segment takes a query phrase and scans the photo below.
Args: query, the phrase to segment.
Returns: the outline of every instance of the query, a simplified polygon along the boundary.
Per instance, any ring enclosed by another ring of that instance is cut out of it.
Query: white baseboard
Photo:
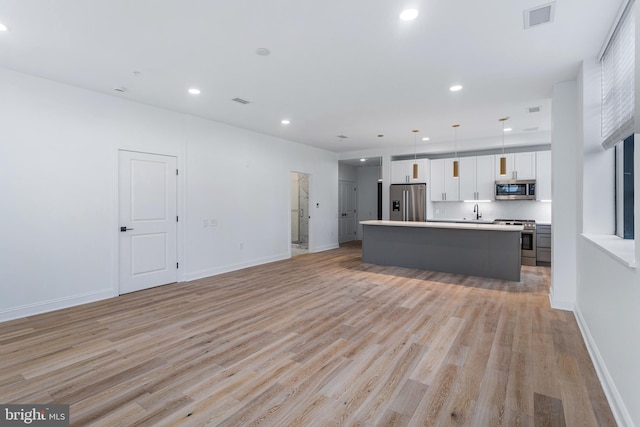
[[[551,308],[560,310],[569,311],[574,311],[575,305],[575,301],[571,300],[556,298],[553,295],[553,289],[551,289],[549,295],[549,299]]]
[[[217,275],[242,269],[291,258],[289,252],[280,254],[268,257],[256,259],[240,263],[227,265],[213,268],[200,270],[192,273],[187,273],[184,278],[185,281],[189,281]]]
[[[35,315],[88,303],[111,298],[117,295],[113,289],[109,289],[99,291],[49,300],[6,309],[0,311],[0,322],[3,322],[16,319]]]
[[[602,386],[610,407],[618,426],[623,427],[633,427],[634,423],[619,393],[595,342],[587,324],[577,304],[573,312],[582,335],[598,377]]]
[[[317,246],[311,248],[311,252],[321,252],[325,251],[339,248],[339,244],[332,243],[332,244]]]

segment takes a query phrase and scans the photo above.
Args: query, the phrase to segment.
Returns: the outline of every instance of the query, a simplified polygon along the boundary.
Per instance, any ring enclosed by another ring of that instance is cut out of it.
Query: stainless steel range
[[[536,266],[536,225],[535,220],[507,219],[496,219],[493,223],[503,225],[522,225],[524,228],[521,234],[521,265],[529,265]]]

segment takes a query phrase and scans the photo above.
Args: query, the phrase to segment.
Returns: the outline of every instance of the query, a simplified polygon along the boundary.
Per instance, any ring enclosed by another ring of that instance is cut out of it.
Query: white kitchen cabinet
[[[551,151],[542,151],[536,153],[536,200],[552,200],[552,193],[551,160]]]
[[[417,159],[415,160],[400,160],[391,162],[391,183],[397,184],[398,183],[426,183],[428,175],[427,169],[428,169],[428,159]],[[414,163],[418,163],[418,178],[413,180],[413,167]]]
[[[494,156],[479,156],[475,157],[464,157],[460,159],[459,170],[459,200],[493,200],[495,183],[494,172]]]
[[[450,158],[448,159],[436,159],[430,161],[431,201],[459,201],[459,178],[453,178],[453,161],[456,159]]]
[[[495,155],[495,180],[525,180],[536,179],[536,152],[528,152],[524,153],[508,153],[503,156],[507,158],[507,175],[500,175],[500,159],[503,155],[499,155]]]

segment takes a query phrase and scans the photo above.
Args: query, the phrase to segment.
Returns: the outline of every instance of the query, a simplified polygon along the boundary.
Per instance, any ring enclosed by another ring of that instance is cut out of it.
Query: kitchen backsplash
[[[478,203],[482,217],[481,219],[488,220],[492,220],[500,218],[505,219],[532,219],[538,222],[547,223],[551,223],[551,213],[552,203],[532,201],[495,201],[491,202],[482,202]],[[474,207],[474,203],[464,202],[431,202],[427,210],[427,219],[452,219],[459,220],[464,218],[469,219],[475,218]]]

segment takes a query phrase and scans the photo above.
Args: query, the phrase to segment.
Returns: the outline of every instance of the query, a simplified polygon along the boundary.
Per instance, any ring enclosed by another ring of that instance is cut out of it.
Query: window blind
[[[635,2],[631,0],[626,7],[601,58],[602,78],[602,137],[606,139],[602,144],[605,149],[611,148],[634,132],[635,62],[635,24],[634,20],[635,8]]]

